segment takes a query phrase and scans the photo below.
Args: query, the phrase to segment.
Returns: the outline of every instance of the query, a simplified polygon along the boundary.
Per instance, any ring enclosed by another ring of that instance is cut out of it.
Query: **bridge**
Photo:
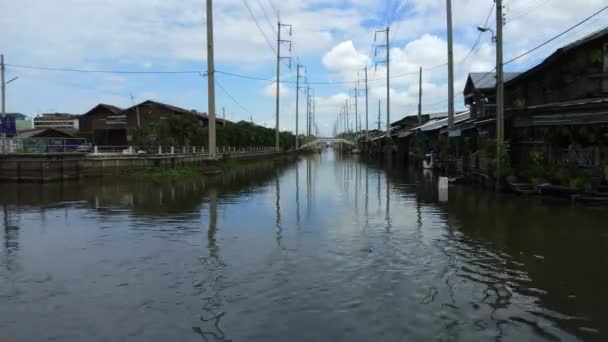
[[[298,149],[303,149],[311,147],[315,145],[322,144],[344,144],[352,146],[356,146],[355,142],[346,139],[340,138],[338,138],[320,137],[313,141],[302,145]]]

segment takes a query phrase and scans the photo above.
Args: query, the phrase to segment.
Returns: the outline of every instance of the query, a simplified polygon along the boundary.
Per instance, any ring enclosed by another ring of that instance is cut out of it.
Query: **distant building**
[[[33,124],[34,128],[52,128],[69,129],[75,132],[79,131],[79,116],[71,114],[63,113],[45,113],[38,116],[33,119]]]
[[[132,143],[134,131],[138,129],[170,118],[175,116],[184,115],[196,117],[201,127],[206,127],[208,124],[208,117],[206,114],[154,101],[148,100],[128,108],[124,109],[105,104],[99,104],[80,117],[80,133],[88,138],[98,145],[126,146]],[[217,124],[221,125],[228,121],[216,117]]]
[[[27,130],[28,129],[32,129],[33,127],[33,120],[24,114],[20,113],[7,113],[7,116],[12,117],[15,119],[16,127],[17,131]]]

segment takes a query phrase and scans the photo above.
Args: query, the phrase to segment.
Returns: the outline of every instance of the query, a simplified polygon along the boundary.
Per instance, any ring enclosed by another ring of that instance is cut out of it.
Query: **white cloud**
[[[263,89],[263,94],[270,97],[275,97],[276,95],[276,82],[272,82],[274,83],[270,84]],[[279,94],[282,95],[286,95],[290,92],[289,91],[285,85],[281,83],[279,87]]]

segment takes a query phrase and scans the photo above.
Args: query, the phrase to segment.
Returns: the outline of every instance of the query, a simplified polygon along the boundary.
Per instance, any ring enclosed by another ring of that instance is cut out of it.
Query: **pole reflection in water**
[[[280,197],[280,185],[278,175],[275,178],[275,192],[276,200],[275,204],[276,214],[276,220],[275,224],[276,234],[276,241],[278,246],[281,246],[282,234],[281,216]]]
[[[300,221],[300,209],[299,190],[299,165],[295,165],[296,183],[296,222],[299,229]]]
[[[216,187],[212,187],[208,189],[209,207],[208,217],[207,244],[209,254],[209,258],[201,258],[203,270],[202,278],[193,284],[194,291],[202,301],[201,310],[199,321],[200,323],[192,327],[192,331],[199,335],[205,341],[225,341],[225,334],[220,326],[222,318],[225,316],[222,294],[221,274],[225,266],[220,257],[220,250],[217,240],[218,224],[217,226],[218,194]]]

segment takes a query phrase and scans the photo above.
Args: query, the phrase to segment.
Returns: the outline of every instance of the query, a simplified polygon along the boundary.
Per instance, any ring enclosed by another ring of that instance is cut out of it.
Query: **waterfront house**
[[[608,151],[599,150],[608,143],[608,28],[604,28],[558,49],[539,64],[522,73],[505,73],[505,137],[510,142],[512,162],[516,173],[529,175],[529,166],[541,160],[546,170],[574,164],[593,173],[608,164]],[[471,121],[465,122],[466,127],[454,127],[473,129],[478,149],[475,160],[494,157],[484,154],[491,149],[491,142],[495,134],[496,121],[495,114],[495,73],[471,73],[463,91],[465,103],[471,110]]]
[[[469,72],[463,93],[465,106],[469,108],[473,119],[495,116],[496,102],[496,72],[475,72],[470,74]],[[516,72],[507,72],[503,74],[505,82],[507,82],[521,74]]]
[[[80,117],[80,132],[99,145],[127,146],[133,143],[133,135],[139,129],[146,128],[159,123],[165,120],[179,116],[187,116],[195,119],[199,127],[206,127],[208,124],[208,117],[206,114],[155,101],[148,100],[123,110],[117,107],[105,104],[99,104]],[[217,123],[221,125],[228,121],[216,118]]]
[[[608,28],[604,28],[567,45],[557,50],[541,63],[505,83],[505,114],[509,120],[511,132],[508,136],[512,142],[513,148],[512,159],[521,170],[532,162],[531,155],[539,155],[545,165],[552,169],[569,166],[576,166],[588,175],[599,175],[603,169],[608,167],[608,92]]]
[[[127,144],[125,128],[123,126],[124,120],[123,109],[118,107],[106,104],[99,104],[84,114],[80,116],[79,123],[81,136],[85,137],[97,145],[112,145],[123,146]]]

